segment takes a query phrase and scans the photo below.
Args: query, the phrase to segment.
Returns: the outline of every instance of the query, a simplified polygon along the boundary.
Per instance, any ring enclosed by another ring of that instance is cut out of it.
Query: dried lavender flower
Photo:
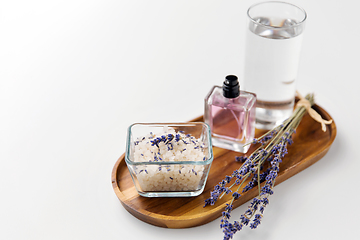
[[[242,164],[239,169],[235,170],[230,176],[225,176],[225,178],[215,186],[208,199],[206,199],[204,207],[210,205],[214,205],[218,199],[233,191],[231,202],[226,205],[225,209],[222,213],[222,217],[220,226],[224,234],[224,240],[231,239],[236,232],[241,230],[244,226],[248,226],[252,229],[256,229],[261,222],[265,208],[269,203],[269,196],[273,194],[273,189],[280,167],[282,160],[287,153],[287,145],[293,144],[292,136],[295,132],[305,112],[310,110],[301,103],[294,111],[291,117],[286,120],[280,125],[269,131],[262,136],[253,140],[250,144],[261,144],[249,157],[241,156],[235,158],[235,162],[241,162]],[[229,222],[234,201],[241,196],[239,192],[242,188],[243,193],[257,186],[259,190],[258,196],[253,199],[244,214],[240,215],[240,221]],[[308,94],[305,98],[311,106],[315,103],[313,94]],[[270,162],[269,166],[266,170],[262,170],[264,162]],[[243,185],[247,179],[251,179],[244,187]],[[324,121],[326,123],[332,121]],[[261,187],[261,183],[265,184]]]

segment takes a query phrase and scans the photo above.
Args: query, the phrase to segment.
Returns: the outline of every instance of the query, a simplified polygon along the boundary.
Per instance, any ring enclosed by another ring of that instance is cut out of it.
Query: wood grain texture
[[[145,222],[158,226],[168,228],[185,228],[197,226],[207,223],[221,216],[221,212],[225,209],[225,204],[230,202],[231,196],[225,196],[221,199],[213,206],[208,206],[204,208],[204,200],[208,198],[214,186],[222,180],[227,175],[231,175],[233,171],[239,168],[241,164],[234,161],[236,156],[240,156],[243,154],[215,147],[213,148],[214,158],[206,185],[203,193],[196,197],[168,198],[148,198],[140,196],[136,191],[124,159],[125,153],[120,157],[113,168],[112,177],[112,183],[115,193],[126,210],[139,219]],[[313,120],[308,114],[305,114],[302,121],[293,137],[294,144],[288,147],[288,153],[285,157],[280,165],[280,170],[276,181],[276,185],[291,177],[310,166],[322,158],[328,151],[336,136],[336,126],[334,120],[331,125],[327,125],[327,132],[321,132],[321,125]],[[238,200],[233,203],[234,209],[254,197],[258,194],[258,188],[255,188],[243,194]],[[317,105],[312,106],[325,120],[332,119],[326,111]],[[261,136],[265,131],[256,129],[256,137]],[[250,155],[256,147],[252,146],[246,155]],[[203,121],[202,116],[191,121]]]

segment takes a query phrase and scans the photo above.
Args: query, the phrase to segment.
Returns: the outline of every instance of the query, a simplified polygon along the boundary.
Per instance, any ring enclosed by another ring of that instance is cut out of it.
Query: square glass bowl
[[[202,122],[193,122],[191,123],[137,123],[133,124],[128,128],[125,157],[125,160],[136,189],[141,196],[150,197],[185,197],[198,196],[203,192],[207,179],[213,158],[210,127],[206,124]]]

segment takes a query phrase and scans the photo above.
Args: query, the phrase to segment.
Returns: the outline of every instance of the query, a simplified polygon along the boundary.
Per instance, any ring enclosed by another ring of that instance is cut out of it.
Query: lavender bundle
[[[314,104],[314,98],[313,94],[309,94],[304,98],[298,94],[300,99],[291,117],[286,120],[282,124],[258,138],[253,140],[252,144],[260,143],[261,145],[248,157],[236,157],[236,161],[244,162],[240,168],[234,171],[230,176],[226,176],[220,183],[216,185],[211,193],[209,198],[205,200],[205,206],[214,205],[216,201],[225,195],[232,193],[232,198],[230,204],[227,204],[222,214],[221,222],[220,226],[224,234],[224,240],[231,239],[236,232],[241,230],[244,226],[248,226],[254,230],[261,222],[265,208],[269,203],[269,196],[273,194],[273,189],[279,170],[279,166],[287,151],[287,145],[293,143],[292,136],[301,121],[304,114],[308,111],[313,118],[322,124],[323,131],[326,131],[325,124],[329,124],[333,121],[326,121],[310,107]],[[248,208],[240,217],[240,221],[229,222],[231,216],[231,212],[233,208],[233,202],[239,198],[241,194],[257,186],[259,192],[258,196],[252,199]],[[269,166],[265,171],[262,169],[265,162],[269,162]],[[243,185],[247,179],[251,179],[244,187]],[[265,183],[261,188],[261,182]]]

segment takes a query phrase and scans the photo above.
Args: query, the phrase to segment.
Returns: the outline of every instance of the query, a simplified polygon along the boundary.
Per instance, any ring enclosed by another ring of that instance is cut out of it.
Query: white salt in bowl
[[[127,165],[136,189],[141,196],[150,197],[185,197],[198,196],[203,192],[209,172],[213,158],[210,128],[208,125],[202,122],[192,122],[190,123],[136,123],[131,125],[128,129],[127,141],[126,145],[125,160]]]

